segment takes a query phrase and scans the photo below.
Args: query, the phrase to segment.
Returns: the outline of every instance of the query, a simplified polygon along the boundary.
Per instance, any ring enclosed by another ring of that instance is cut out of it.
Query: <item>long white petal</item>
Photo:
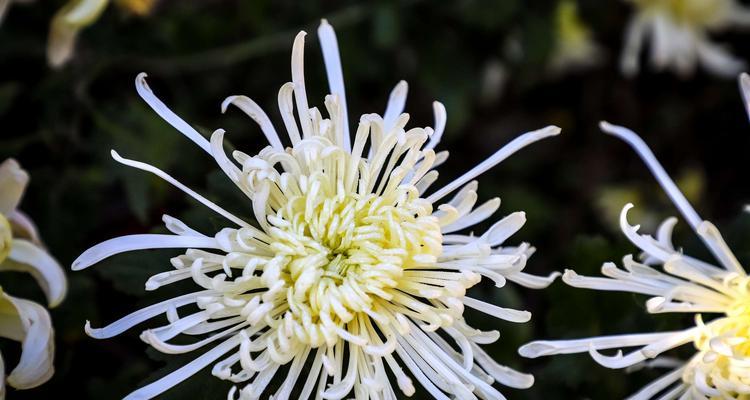
[[[245,227],[249,226],[249,224],[225,210],[196,192],[181,183],[163,171],[155,167],[148,164],[124,158],[119,155],[116,151],[112,150],[111,153],[112,157],[117,161],[123,164],[152,173],[173,185],[214,211],[240,226]],[[210,146],[208,151],[210,155]]]
[[[304,77],[304,49],[306,32],[302,31],[296,35],[293,45],[292,54],[292,81],[294,85],[294,97],[296,102],[298,115],[302,129],[303,140],[312,136],[313,130],[307,101]]]
[[[182,248],[201,248],[220,249],[221,247],[215,238],[203,236],[199,237],[159,234],[137,234],[113,238],[98,244],[90,248],[83,253],[72,263],[72,270],[81,270],[87,268],[96,263],[111,256],[125,252],[131,251],[151,249]]]
[[[236,106],[255,121],[260,127],[266,138],[272,147],[280,151],[285,150],[276,131],[268,116],[258,104],[248,97],[235,95],[228,97],[222,102],[221,107],[222,113],[225,113],[229,105],[231,104]]]
[[[436,101],[433,102],[433,106],[435,122],[434,131],[430,138],[429,143],[425,146],[424,150],[430,149],[434,149],[440,142],[445,129],[447,118],[447,113],[445,107],[442,103]]]
[[[515,233],[526,223],[526,217],[524,212],[514,212],[494,224],[481,238],[487,242],[491,246],[498,246]]]
[[[97,339],[104,339],[113,337],[122,333],[134,326],[146,321],[171,309],[178,308],[195,302],[199,297],[209,295],[213,291],[201,291],[184,295],[161,302],[144,308],[130,314],[102,328],[91,328],[89,321],[86,321],[85,328],[86,333],[90,336]]]
[[[523,323],[528,322],[531,318],[531,314],[527,311],[523,311],[500,307],[468,297],[463,297],[462,300],[464,305],[492,316],[511,322]]]
[[[519,348],[518,352],[521,356],[529,358],[559,354],[571,354],[588,352],[592,347],[598,350],[616,348],[622,348],[646,345],[671,337],[682,332],[679,331],[675,332],[653,333],[636,334],[614,335],[571,340],[539,341],[534,341],[524,345]]]
[[[487,159],[461,176],[431,195],[427,197],[427,201],[434,203],[441,199],[446,195],[465,184],[486,171],[501,162],[509,156],[530,144],[550,136],[554,136],[559,134],[561,130],[555,126],[549,126],[538,130],[526,133],[518,137],[500,149]]]
[[[629,144],[642,159],[678,209],[696,231],[699,225],[703,221],[687,200],[656,158],[653,153],[638,135],[629,129],[602,121],[599,126],[604,132],[619,138]]]
[[[123,400],[144,400],[151,399],[155,397],[185,380],[210,364],[240,344],[240,335],[235,335],[208,351],[189,363],[175,371],[160,379],[129,394]]]
[[[205,151],[210,154],[210,146],[208,140],[173,112],[159,99],[155,95],[146,82],[147,73],[143,73],[138,74],[135,80],[136,90],[143,100],[162,118],[180,132],[195,143]]]
[[[344,122],[342,143],[343,147],[347,152],[351,150],[351,142],[344,82],[339,50],[336,35],[334,30],[327,20],[323,19],[318,29],[318,35],[324,60],[330,91],[333,94],[337,95],[343,117]]]
[[[401,80],[390,93],[386,109],[383,115],[383,122],[384,130],[387,134],[395,125],[397,120],[404,110],[408,91],[408,82]]]
[[[476,344],[472,342],[471,346],[478,364],[489,374],[500,383],[506,386],[521,389],[530,388],[534,383],[534,379],[533,375],[521,373],[511,368],[499,364],[493,359]]]
[[[681,377],[685,368],[681,367],[674,370],[666,374],[652,382],[625,400],[649,400],[679,380]]]
[[[544,289],[553,283],[557,277],[561,276],[561,272],[553,272],[546,276],[541,276],[533,275],[523,272],[513,272],[513,273],[505,275],[505,278],[522,286],[534,289]]]

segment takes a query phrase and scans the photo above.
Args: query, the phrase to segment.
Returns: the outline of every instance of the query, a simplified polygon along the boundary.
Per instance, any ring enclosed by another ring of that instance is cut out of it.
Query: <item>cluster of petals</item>
[[[640,57],[645,44],[648,44],[650,64],[656,70],[668,70],[683,76],[691,75],[698,65],[714,75],[725,77],[734,77],[745,69],[745,63],[731,54],[724,46],[714,43],[709,36],[711,32],[718,31],[733,27],[747,27],[750,23],[750,11],[735,0],[626,0],[634,6],[635,11],[626,28],[623,49],[620,62],[622,72],[626,75],[636,75],[640,69]]]
[[[447,151],[435,152],[446,125],[446,111],[441,103],[434,102],[435,127],[406,128],[410,116],[403,113],[408,84],[399,82],[391,93],[384,114],[362,114],[354,134],[350,136],[344,84],[335,31],[325,20],[318,31],[331,93],[325,97],[325,113],[308,105],[304,75],[304,31],[296,36],[292,51],[292,81],[281,86],[277,102],[286,133],[283,140],[262,108],[246,96],[231,96],[222,103],[222,112],[234,105],[256,122],[269,144],[254,156],[237,150],[228,155],[223,146],[225,132],[219,128],[207,140],[156,97],[141,74],[136,78],[137,93],[165,120],[210,155],[236,187],[248,197],[247,208],[254,218],[239,218],[155,167],[111,153],[118,162],[158,175],[228,220],[230,226],[208,236],[171,217],[163,217],[170,234],[131,235],[108,240],[84,252],[72,265],[77,271],[118,253],[142,249],[179,248],[186,251],[171,260],[174,269],[154,275],[145,285],[148,291],[183,280],[192,280],[199,290],[144,308],[102,328],[85,327],[91,337],[107,339],[150,319],[165,315],[169,323],[143,331],[141,339],[163,353],[187,353],[206,347],[211,348],[176,371],[128,395],[129,399],[153,398],[211,364],[214,376],[235,383],[227,398],[254,399],[267,397],[271,380],[285,371],[283,381],[271,396],[285,400],[297,389],[301,398],[341,399],[353,392],[357,399],[396,399],[392,376],[399,391],[412,396],[418,383],[436,399],[503,399],[493,383],[519,388],[531,387],[534,378],[497,363],[479,346],[498,340],[499,332],[473,329],[463,317],[466,307],[519,324],[530,320],[530,313],[483,302],[467,295],[467,291],[485,276],[501,288],[508,280],[533,289],[545,287],[555,278],[530,275],[522,271],[534,248],[527,244],[508,246],[503,243],[525,223],[525,213],[517,212],[504,217],[477,236],[466,230],[491,217],[501,204],[497,197],[477,206],[477,176],[530,143],[559,133],[559,127],[549,127],[522,135],[461,176],[437,190],[431,190],[439,175],[435,168],[447,159]],[[172,339],[194,337],[190,343]]]
[[[569,340],[531,342],[519,349],[520,354],[527,357],[588,352],[597,363],[613,369],[642,367],[669,368],[668,372],[633,395],[630,399],[742,399],[750,396],[750,277],[727,245],[716,226],[698,215],[642,140],[629,129],[602,122],[602,129],[628,143],[642,158],[691,227],[718,261],[718,266],[687,255],[672,244],[672,231],[677,222],[677,218],[669,218],[662,223],[655,237],[639,233],[639,226],[631,226],[626,217],[631,204],[624,207],[620,219],[621,228],[627,238],[642,251],[640,263],[631,254],[623,258],[623,270],[612,263],[606,263],[600,268],[604,277],[581,276],[569,269],[563,276],[563,281],[574,287],[606,291],[627,292],[651,296],[645,303],[647,311],[652,314],[671,313],[691,314],[693,322],[687,329],[667,332],[618,335]],[[690,360],[682,361],[663,353],[689,343],[696,349]],[[740,79],[744,99],[750,92],[750,77],[743,74]],[[601,350],[618,349],[614,355],[604,355]],[[622,350],[634,348],[625,355]]]
[[[62,301],[66,293],[67,287],[65,276],[61,267],[46,251],[42,245],[36,228],[31,219],[18,208],[30,177],[14,159],[7,159],[0,166],[0,271],[14,271],[28,273],[37,281],[45,293],[49,307],[54,307]],[[36,387],[48,381],[54,373],[54,334],[50,316],[45,307],[32,301],[11,296],[0,286],[0,336],[21,343],[22,349],[18,363],[7,376],[7,384],[16,389],[28,389]],[[6,389],[5,364],[0,354],[0,400],[5,399]]]

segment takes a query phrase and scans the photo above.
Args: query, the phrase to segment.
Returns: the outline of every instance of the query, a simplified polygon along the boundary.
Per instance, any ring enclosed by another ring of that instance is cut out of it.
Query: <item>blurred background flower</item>
[[[557,5],[555,13],[555,26],[556,30],[554,36],[555,45],[550,62],[550,68],[556,72],[579,69],[595,65],[601,61],[601,51],[594,42],[590,29],[581,19],[576,1],[570,0],[560,0]]]
[[[691,76],[698,65],[703,67],[709,72],[718,76],[729,78],[735,77],[746,67],[746,63],[740,58],[735,57],[724,45],[714,43],[709,35],[717,31],[735,27],[747,28],[750,24],[750,10],[735,0],[627,0],[636,8],[626,29],[624,49],[621,58],[621,67],[624,74],[631,76],[638,73],[641,53],[645,49],[644,42],[649,44],[649,61],[654,70],[670,70],[682,76]]]
[[[107,237],[164,230],[154,224],[166,210],[198,230],[217,231],[223,222],[177,194],[162,181],[118,166],[107,154],[111,147],[153,163],[192,186],[205,188],[212,201],[227,203],[232,213],[245,209],[245,203],[210,160],[188,156],[194,149],[146,106],[133,91],[133,76],[144,71],[176,113],[190,116],[195,127],[207,137],[218,126],[233,132],[232,145],[255,152],[262,147],[262,134],[237,113],[222,116],[218,103],[241,88],[261,104],[273,104],[289,69],[289,44],[300,29],[314,30],[323,16],[336,26],[346,77],[347,99],[352,110],[379,112],[388,98],[383,89],[402,79],[409,81],[411,121],[418,127],[432,124],[432,100],[443,101],[450,116],[442,142],[452,152],[436,184],[452,180],[521,132],[537,128],[542,120],[562,127],[564,132],[550,146],[538,146],[484,174],[478,193],[480,198],[502,197],[502,210],[526,210],[528,221],[513,239],[532,242],[538,249],[525,270],[541,276],[571,266],[580,274],[595,275],[603,262],[632,252],[632,247],[611,225],[597,205],[602,188],[633,187],[655,221],[675,213],[640,162],[626,147],[601,134],[596,123],[605,118],[638,131],[681,185],[681,171],[694,171],[705,178],[693,206],[714,220],[741,261],[750,261],[750,215],[741,212],[750,197],[744,165],[750,137],[734,79],[718,79],[700,67],[687,79],[644,67],[634,78],[624,79],[617,60],[634,6],[628,2],[577,1],[578,16],[604,55],[598,65],[552,77],[548,70],[555,46],[557,1],[486,0],[374,2],[330,1],[325,2],[212,0],[197,2],[163,0],[143,19],[109,8],[79,35],[75,55],[61,69],[49,69],[46,57],[46,37],[51,19],[66,1],[40,1],[11,7],[0,27],[0,122],[0,159],[11,156],[20,160],[35,180],[22,205],[36,222],[49,250],[66,266],[82,251]],[[146,352],[136,329],[117,340],[97,341],[84,335],[84,320],[111,321],[135,309],[184,293],[185,287],[164,288],[144,296],[143,283],[178,252],[159,250],[131,257],[123,254],[105,261],[91,273],[70,275],[67,300],[50,312],[56,331],[56,373],[49,382],[33,390],[8,393],[16,399],[52,398],[60,393],[73,393],[80,399],[119,398],[185,364],[189,359]],[[500,293],[482,282],[468,292],[483,301],[531,310],[534,318],[522,327],[483,320],[467,309],[467,320],[478,320],[480,329],[499,329],[505,336],[486,350],[493,358],[516,361],[510,366],[536,375],[536,384],[526,391],[505,390],[510,399],[624,398],[660,375],[650,369],[629,375],[599,367],[586,354],[526,361],[514,356],[517,347],[536,338],[597,336],[616,333],[684,328],[684,317],[651,318],[634,295],[608,293],[606,299],[556,282],[545,292],[506,287]],[[223,399],[228,387],[205,371],[163,398]],[[13,295],[44,303],[44,294],[26,273],[0,273],[0,286],[13,289]],[[742,29],[712,32],[710,40],[729,46],[737,60],[750,56],[750,42]],[[327,91],[321,53],[309,51],[308,97],[320,98]],[[689,230],[680,224],[673,234],[690,255],[712,260]],[[17,344],[0,340],[0,348],[9,363],[19,356]],[[281,125],[279,114],[268,112],[273,122]]]

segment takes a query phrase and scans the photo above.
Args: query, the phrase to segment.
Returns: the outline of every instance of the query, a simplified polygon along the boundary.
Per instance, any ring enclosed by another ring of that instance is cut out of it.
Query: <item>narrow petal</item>
[[[300,122],[302,129],[303,139],[311,137],[313,133],[313,129],[308,106],[304,77],[304,48],[306,32],[302,31],[295,37],[292,52],[292,81],[294,85],[294,96],[296,103]]]
[[[570,340],[540,341],[534,341],[520,347],[518,352],[522,357],[533,358],[558,354],[571,354],[588,352],[592,347],[597,350],[617,348],[622,348],[647,345],[666,338],[672,337],[682,332],[675,332],[634,334],[604,336]]]
[[[157,234],[140,234],[119,237],[108,240],[90,248],[83,253],[72,263],[72,270],[81,270],[89,267],[94,264],[111,256],[125,252],[131,251],[151,249],[182,248],[201,248],[220,249],[221,247],[215,238],[202,236],[198,237],[188,236]]]
[[[619,138],[629,144],[642,159],[675,205],[694,229],[697,230],[699,224],[703,221],[693,208],[674,182],[669,176],[656,158],[653,153],[638,135],[625,127],[613,125],[605,121],[601,121],[600,127],[604,132]]]
[[[427,197],[428,202],[435,203],[446,195],[452,192],[504,160],[509,156],[530,144],[550,136],[554,136],[559,134],[561,130],[555,126],[549,126],[539,130],[526,133],[518,137],[503,147],[487,159],[438,191]]]
[[[533,275],[523,272],[514,272],[510,274],[505,275],[506,279],[528,288],[537,289],[544,289],[553,283],[557,277],[561,276],[561,272],[553,272],[546,276],[541,276]]]
[[[434,149],[440,142],[445,129],[447,118],[447,113],[445,107],[442,103],[436,101],[433,102],[433,106],[435,122],[434,131],[430,138],[428,143],[424,149]]]
[[[477,345],[472,342],[471,347],[474,352],[475,357],[479,365],[489,374],[500,383],[506,386],[520,389],[524,389],[532,387],[534,383],[534,379],[533,375],[521,373],[511,368],[499,364],[493,359]]]
[[[117,161],[123,164],[152,173],[173,185],[214,211],[240,226],[249,226],[249,224],[225,210],[196,192],[181,183],[163,171],[151,165],[121,157],[116,151],[112,150],[111,153],[112,157]],[[211,154],[210,145],[207,151]]]
[[[404,110],[408,91],[408,85],[406,81],[400,81],[390,93],[386,109],[383,115],[383,124],[385,132],[389,132],[395,125],[397,120]]]
[[[122,333],[134,326],[166,312],[195,302],[199,297],[209,295],[213,293],[212,291],[200,291],[173,298],[144,308],[130,314],[102,328],[91,328],[89,321],[86,321],[85,330],[88,335],[97,339],[104,339],[113,337]]]
[[[205,151],[210,154],[211,152],[208,140],[173,112],[159,99],[158,99],[149,86],[146,81],[147,73],[139,73],[135,80],[136,90],[143,100],[163,119],[184,135],[195,143]]]
[[[125,400],[143,400],[152,399],[190,377],[239,345],[240,339],[240,335],[235,335],[228,339],[184,366],[162,378],[131,393],[123,399]]]
[[[322,51],[331,94],[335,94],[338,98],[343,116],[344,127],[343,128],[343,138],[341,138],[341,144],[346,151],[351,151],[351,141],[349,127],[345,89],[338,45],[337,38],[334,30],[327,20],[323,19],[318,29],[318,35]]]
[[[526,217],[524,212],[514,212],[496,223],[481,237],[484,240],[491,246],[497,246],[501,244],[520,229],[526,223]]]
[[[258,104],[251,99],[245,96],[235,96],[237,95],[228,97],[222,102],[221,109],[222,113],[225,113],[229,105],[231,104],[236,106],[256,122],[260,127],[266,138],[272,147],[280,151],[285,150],[276,131],[268,116]]]
[[[523,311],[500,307],[468,297],[463,297],[463,301],[464,305],[489,315],[491,315],[497,318],[512,322],[522,323],[527,322],[531,319],[531,314],[527,311]]]

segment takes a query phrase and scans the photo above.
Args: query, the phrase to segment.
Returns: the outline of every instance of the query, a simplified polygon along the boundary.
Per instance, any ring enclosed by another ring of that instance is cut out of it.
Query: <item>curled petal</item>
[[[12,270],[26,272],[32,275],[37,281],[44,291],[50,307],[55,307],[62,301],[66,294],[67,290],[67,281],[62,268],[55,259],[51,257],[48,253],[31,242],[20,239],[15,239],[12,244],[11,251],[6,261],[0,263],[0,271],[5,270]]]
[[[18,389],[28,389],[41,385],[51,378],[54,372],[53,360],[54,354],[54,344],[53,331],[49,314],[42,306],[30,301],[12,297],[0,291],[0,331],[0,335],[22,342],[22,353],[18,364],[10,373],[7,378],[8,385]]]

